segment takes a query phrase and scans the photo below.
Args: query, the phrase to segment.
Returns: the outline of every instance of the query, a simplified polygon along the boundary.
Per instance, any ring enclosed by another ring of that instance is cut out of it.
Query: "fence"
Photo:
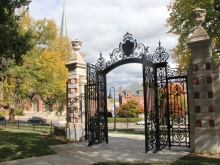
[[[16,122],[12,124],[8,124],[6,120],[5,120],[0,123],[0,126],[7,128],[14,129],[29,130],[41,132],[48,133],[54,133],[54,126],[52,122],[52,120],[50,124],[44,123],[22,123],[18,120],[14,121]]]

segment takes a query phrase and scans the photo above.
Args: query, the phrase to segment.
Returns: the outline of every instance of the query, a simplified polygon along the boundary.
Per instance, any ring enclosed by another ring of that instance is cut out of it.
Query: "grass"
[[[220,158],[214,158],[202,156],[194,155],[195,154],[192,154],[185,156],[170,164],[173,165],[220,165]]]
[[[6,128],[4,124],[0,124],[0,129],[1,127],[3,128],[14,129],[29,130],[44,132],[49,132],[47,133],[51,132],[51,128],[53,129],[53,125],[52,128],[51,125],[45,124],[32,123],[26,124],[22,123],[18,124],[17,123],[15,124],[8,124],[7,123]]]
[[[46,155],[55,154],[55,153],[56,152],[49,148],[50,145],[65,144],[67,144],[67,142],[63,140],[57,139],[53,139],[49,138],[48,134],[45,134],[37,132],[24,130],[20,130],[0,129],[0,162],[18,159],[27,158]]]

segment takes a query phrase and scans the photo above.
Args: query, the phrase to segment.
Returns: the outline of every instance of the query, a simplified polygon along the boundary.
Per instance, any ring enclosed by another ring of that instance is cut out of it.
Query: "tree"
[[[20,72],[25,81],[23,82],[25,86],[23,87],[23,91],[25,91],[27,96],[30,91],[41,98],[50,111],[52,111],[53,106],[59,99],[60,98],[65,97],[65,87],[67,79],[67,69],[65,66],[66,61],[62,60],[62,54],[59,52],[55,51],[51,51],[47,49],[46,49],[38,56],[40,57],[35,58],[30,62],[29,57],[25,58],[24,59],[25,63],[31,63],[30,64],[22,66]]]
[[[137,101],[133,99],[129,100],[128,100],[126,104],[121,105],[119,108],[119,112],[124,116],[128,118],[129,117],[135,117],[137,116],[139,111],[138,110],[138,105],[139,105],[138,101]]]
[[[219,61],[218,55],[220,52],[220,35],[219,37],[220,24],[219,20],[220,16],[220,9],[219,0],[172,0],[168,6],[168,11],[170,11],[170,17],[166,20],[167,22],[166,26],[171,27],[168,32],[168,33],[172,33],[179,36],[178,41],[178,43],[175,48],[172,49],[172,57],[175,62],[179,65],[179,69],[182,70],[186,70],[188,66],[190,59],[190,51],[187,45],[187,44],[190,40],[190,35],[194,30],[195,28],[191,18],[190,17],[190,12],[194,10],[194,9],[198,7],[203,8],[207,10],[206,21],[203,25],[204,29],[206,30],[210,37],[214,39],[214,41],[216,44],[215,50],[213,50],[213,56],[219,65],[220,63],[220,59]]]
[[[58,37],[58,29],[54,21],[45,19],[39,20],[35,20],[28,15],[29,14],[24,14],[24,17],[21,18],[19,22],[19,29],[20,33],[26,33],[26,31],[30,31],[32,33],[32,37],[30,41],[32,45],[32,49],[22,56],[23,64],[18,66],[10,67],[10,79],[6,78],[12,83],[16,84],[16,77],[19,77],[19,92],[16,92],[16,97],[19,99],[28,98],[32,99],[35,95],[39,98],[44,102],[45,106],[48,110],[52,111],[55,104],[57,109],[61,109],[61,108],[65,102],[65,87],[67,79],[67,69],[65,66],[66,63],[71,54],[71,47],[69,39],[65,37]],[[8,86],[8,93],[13,93],[15,86]],[[7,95],[6,99],[7,98],[13,100],[11,97],[13,95]]]
[[[28,5],[31,2],[28,0],[4,0],[0,2],[0,51],[1,49],[0,58],[1,60],[3,56],[6,59],[15,59],[16,64],[18,64],[21,60],[21,55],[26,53],[27,51],[31,49],[31,44],[30,46],[29,39],[31,38],[31,34],[29,31],[25,31],[27,32],[23,34],[19,33],[19,28],[18,24],[21,17],[21,15],[16,15],[15,13],[15,9]],[[0,60],[0,64],[2,65],[2,63]]]
[[[139,104],[138,107],[138,113],[141,114],[144,112],[144,106],[143,106]]]

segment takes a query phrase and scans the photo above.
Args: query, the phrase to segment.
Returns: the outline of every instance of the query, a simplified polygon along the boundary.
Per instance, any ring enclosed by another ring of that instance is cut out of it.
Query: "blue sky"
[[[66,0],[65,3],[66,18],[67,24],[67,32],[68,36],[71,40],[78,39],[83,42],[81,49],[81,52],[85,54],[85,62],[95,64],[101,51],[106,61],[110,60],[109,55],[115,48],[118,48],[119,43],[122,42],[123,36],[128,32],[132,34],[134,39],[136,39],[138,43],[142,43],[146,46],[149,46],[149,53],[153,54],[160,39],[162,47],[166,48],[168,54],[170,49],[174,48],[177,42],[177,37],[171,34],[167,34],[169,28],[165,27],[166,20],[169,16],[169,13],[167,9],[167,6],[171,0],[109,0],[111,1],[103,0]],[[133,82],[142,83],[142,66],[139,64],[129,64],[118,67],[107,74],[107,83],[108,89],[113,86],[117,91],[119,86],[126,87]],[[60,29],[64,1],[58,0],[32,0],[29,6],[30,15],[35,19],[41,19],[45,18],[50,19],[54,19]],[[175,65],[171,61],[170,65]]]

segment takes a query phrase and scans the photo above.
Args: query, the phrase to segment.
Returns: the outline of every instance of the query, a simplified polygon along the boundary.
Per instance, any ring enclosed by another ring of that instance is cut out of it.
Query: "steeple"
[[[67,37],[67,31],[66,22],[65,9],[65,4],[64,2],[63,8],[63,12],[61,26],[60,32],[60,36]]]

